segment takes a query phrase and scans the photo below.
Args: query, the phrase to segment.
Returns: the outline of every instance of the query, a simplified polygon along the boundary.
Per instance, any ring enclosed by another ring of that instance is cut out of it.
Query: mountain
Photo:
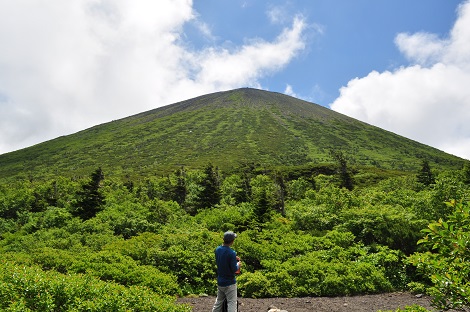
[[[416,170],[424,158],[432,165],[441,169],[461,168],[463,159],[335,112],[322,106],[277,93],[247,88],[228,91],[213,93],[162,107],[125,118],[96,126],[71,135],[61,137],[21,150],[0,155],[0,177],[41,177],[54,175],[77,176],[87,175],[99,166],[108,174],[121,175],[144,175],[165,173],[181,167],[200,168],[210,163],[222,169],[232,168],[249,162],[269,167],[332,163],[331,150],[341,151],[353,165],[369,166],[397,170]]]

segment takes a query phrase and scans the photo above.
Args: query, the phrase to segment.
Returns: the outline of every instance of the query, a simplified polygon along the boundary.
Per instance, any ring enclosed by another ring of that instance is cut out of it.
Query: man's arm
[[[236,254],[234,251],[233,253],[230,260],[230,268],[232,272],[232,273],[236,273],[238,274],[241,267],[241,263],[240,259]]]

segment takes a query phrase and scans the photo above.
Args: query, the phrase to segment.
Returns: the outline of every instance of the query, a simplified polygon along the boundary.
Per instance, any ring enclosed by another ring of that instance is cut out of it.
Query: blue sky
[[[316,103],[352,117],[470,160],[470,24],[470,2],[466,0],[293,0],[287,1],[191,0],[78,0],[16,1],[0,0],[0,146],[1,154],[82,130],[92,126],[204,94],[243,87],[251,87],[284,93]]]
[[[307,45],[283,70],[273,75],[268,75],[259,80],[262,86],[271,90],[284,92],[287,84],[291,85],[297,94],[314,102],[326,106],[339,96],[339,88],[353,78],[365,76],[373,70],[382,71],[409,64],[405,58],[396,47],[394,40],[397,33],[406,32],[413,33],[423,31],[435,34],[440,37],[447,36],[456,18],[456,8],[461,1],[424,0],[402,1],[341,0],[253,1],[231,1],[210,0],[194,2],[194,8],[211,30],[214,38],[212,41],[194,31],[192,24],[187,25],[188,42],[199,48],[216,43],[217,45],[232,44],[239,46],[254,38],[261,38],[265,40],[273,40],[283,29],[291,23],[294,16],[299,15],[309,24],[304,34]],[[278,13],[280,21],[274,22],[270,17],[273,11]]]

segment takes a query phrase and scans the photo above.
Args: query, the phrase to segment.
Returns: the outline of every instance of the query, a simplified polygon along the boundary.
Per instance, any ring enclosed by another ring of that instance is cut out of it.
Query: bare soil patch
[[[334,297],[314,297],[292,298],[265,298],[261,299],[243,298],[239,298],[239,312],[266,312],[273,307],[290,312],[370,312],[375,312],[379,310],[395,310],[406,306],[410,306],[414,304],[422,306],[432,311],[437,311],[431,307],[431,298],[427,296],[417,296],[411,293],[399,292],[392,293],[356,296]],[[193,312],[210,312],[215,301],[215,297],[209,296],[208,297],[188,298],[179,298],[178,302],[188,304],[193,307]]]

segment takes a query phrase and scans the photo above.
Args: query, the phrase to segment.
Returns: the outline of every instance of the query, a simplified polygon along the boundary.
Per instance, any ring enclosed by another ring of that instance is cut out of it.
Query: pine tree
[[[331,153],[332,157],[337,161],[338,165],[338,170],[340,181],[340,187],[343,187],[349,190],[353,190],[353,179],[349,169],[347,165],[347,161],[345,156],[344,155],[341,151],[336,151],[332,150]]]
[[[463,182],[464,183],[468,185],[470,185],[470,161],[466,161],[464,165],[462,170]]]
[[[186,173],[184,167],[180,168],[182,169],[177,170],[175,174],[177,178],[177,180],[176,184],[174,188],[174,194],[173,198],[180,206],[184,208],[185,203],[187,194],[186,179]]]
[[[275,175],[274,179],[277,187],[278,197],[279,198],[278,203],[278,209],[282,216],[285,216],[285,201],[286,187],[282,173],[278,171],[277,171],[273,174]]]
[[[104,195],[100,192],[101,182],[104,178],[103,170],[99,168],[94,172],[92,173],[91,178],[89,182],[82,185],[82,190],[77,193],[78,199],[76,206],[72,214],[79,217],[83,220],[87,220],[93,218],[102,208],[105,203]]]
[[[256,199],[255,197],[254,203],[255,207],[254,208],[254,212],[256,217],[256,221],[262,223],[268,222],[270,218],[270,204],[268,199],[268,195],[266,189],[263,189],[258,195]]]
[[[426,186],[433,184],[435,182],[433,174],[432,174],[430,166],[428,161],[423,159],[421,168],[418,172],[417,176],[417,180],[418,182],[423,184]]]
[[[217,168],[214,168],[212,164],[208,164],[204,170],[205,178],[201,184],[202,190],[199,196],[199,208],[209,208],[214,206],[220,203],[221,195],[219,177]]]

